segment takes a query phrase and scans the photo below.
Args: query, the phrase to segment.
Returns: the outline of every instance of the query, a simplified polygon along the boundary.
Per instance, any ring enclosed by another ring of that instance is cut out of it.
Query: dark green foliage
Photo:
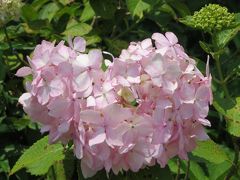
[[[214,101],[208,117],[213,125],[206,130],[212,141],[200,142],[198,148],[189,155],[190,163],[175,158],[171,160],[166,168],[160,168],[160,166],[148,167],[138,173],[124,172],[116,176],[111,172],[107,177],[105,172],[101,171],[91,179],[131,179],[135,180],[148,179],[156,180],[161,179],[168,180],[173,179],[177,176],[180,180],[186,178],[187,173],[190,180],[199,180],[207,179],[216,180],[221,180],[225,178],[240,179],[240,163],[238,157],[240,141],[240,76],[240,17],[239,13],[240,1],[227,1],[205,0],[198,1],[188,0],[77,0],[73,1],[67,0],[28,0],[22,8],[19,20],[8,22],[5,27],[0,28],[0,159],[0,179],[17,179],[21,180],[36,179],[62,180],[83,179],[79,166],[79,162],[73,155],[71,144],[65,147],[59,144],[55,145],[47,145],[47,137],[43,138],[39,131],[39,125],[32,122],[24,113],[18,102],[18,97],[25,91],[22,80],[14,76],[18,68],[27,64],[26,55],[30,55],[35,46],[44,39],[52,41],[66,40],[68,35],[75,36],[82,36],[87,39],[87,43],[90,48],[98,47],[111,52],[114,56],[118,56],[123,48],[127,47],[129,42],[141,40],[150,36],[155,32],[173,31],[178,37],[180,42],[189,54],[198,62],[197,66],[204,71],[207,55],[210,54],[210,68],[213,79],[213,85]],[[212,25],[210,30],[201,28],[202,24],[194,25],[194,13],[210,3],[219,3],[227,8],[230,13],[231,23],[223,22],[220,28],[212,19],[208,22]],[[40,159],[36,158],[47,152],[50,155]],[[30,154],[35,154],[35,158],[33,158]],[[9,176],[10,170],[13,175]],[[218,72],[220,67],[222,72]]]

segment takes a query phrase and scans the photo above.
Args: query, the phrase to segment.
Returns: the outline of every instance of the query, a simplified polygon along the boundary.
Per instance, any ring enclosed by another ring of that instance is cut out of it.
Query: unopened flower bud
[[[223,7],[217,4],[209,4],[194,13],[192,22],[193,21],[195,28],[197,28],[208,32],[219,31],[225,28],[227,28],[233,23],[234,19],[234,13],[229,13],[227,8],[225,7]]]

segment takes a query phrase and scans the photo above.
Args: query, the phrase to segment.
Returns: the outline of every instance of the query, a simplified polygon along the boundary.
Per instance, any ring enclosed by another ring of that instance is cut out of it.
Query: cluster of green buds
[[[195,12],[193,16],[192,17],[192,22],[194,25],[194,27],[205,31],[208,32],[212,32],[219,31],[223,29],[227,28],[232,25],[233,22],[235,17],[234,13],[229,13],[227,8],[225,7],[223,7],[217,4],[209,4],[199,10],[200,11]]]
[[[15,20],[19,18],[22,5],[22,4],[21,0],[0,0],[0,27],[4,26],[7,23],[11,20]]]

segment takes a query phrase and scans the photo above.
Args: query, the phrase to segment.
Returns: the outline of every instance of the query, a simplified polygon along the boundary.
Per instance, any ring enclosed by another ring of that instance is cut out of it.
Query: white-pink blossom
[[[119,58],[114,58],[112,63],[108,63],[108,68],[105,72],[100,68],[104,62],[101,50],[94,49],[86,52],[86,41],[79,37],[69,41],[69,47],[62,42],[55,46],[54,43],[44,41],[34,49],[32,59],[29,58],[30,67],[23,67],[15,74],[22,77],[32,74],[34,80],[27,85],[27,92],[18,99],[25,111],[34,121],[42,124],[42,132],[48,131],[51,143],[58,141],[65,143],[73,139],[74,152],[77,158],[81,160],[82,173],[86,177],[92,176],[100,170],[105,169],[108,173],[111,169],[116,175],[120,170],[137,172],[146,166],[151,166],[157,163],[164,167],[170,158],[177,156],[183,159],[188,159],[187,153],[195,148],[197,140],[204,140],[208,138],[203,126],[210,126],[210,122],[206,119],[209,109],[209,105],[212,101],[211,80],[208,64],[206,70],[206,77],[198,70],[193,59],[188,56],[173,33],[167,32],[166,34],[154,33],[152,37],[139,42],[132,42],[127,49],[123,49]]]

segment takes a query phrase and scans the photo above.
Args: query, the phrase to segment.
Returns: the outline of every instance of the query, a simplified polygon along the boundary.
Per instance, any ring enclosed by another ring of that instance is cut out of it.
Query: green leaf
[[[105,19],[112,19],[114,17],[116,10],[117,5],[116,5],[115,1],[109,0],[90,0],[90,4],[96,14],[97,15],[98,15]]]
[[[31,28],[33,30],[39,31],[40,30],[44,28],[50,27],[49,26],[48,20],[33,20],[35,21],[30,21],[28,24],[30,29]]]
[[[50,0],[34,0],[31,4],[32,8],[36,11],[38,11],[43,5],[49,1]]]
[[[102,40],[99,36],[95,35],[91,35],[93,36],[86,36],[85,38],[87,42],[87,45],[90,45],[98,43],[102,41]]]
[[[229,29],[223,30],[214,34],[213,35],[214,42],[216,43],[217,47],[222,48],[224,48],[227,44],[229,42],[235,37],[240,30],[240,24],[239,26]]]
[[[0,173],[3,172],[4,172],[8,173],[10,170],[9,162],[5,154],[2,154],[0,157]]]
[[[161,11],[166,13],[170,15],[175,19],[177,19],[177,16],[175,12],[172,8],[172,7],[167,4],[163,4],[160,8]]]
[[[2,30],[4,29],[0,29],[0,41],[4,41],[5,35],[4,31]]]
[[[191,180],[204,180],[208,179],[205,174],[203,170],[199,164],[191,159],[190,158],[190,163],[189,176]],[[170,159],[168,163],[168,165],[170,169],[173,173],[177,174],[178,170],[178,167],[177,162],[175,157],[174,159]],[[180,174],[182,174],[186,173],[187,169],[187,162],[182,160],[181,159],[180,166]]]
[[[74,14],[79,7],[78,5],[72,5],[70,6],[66,6],[62,8],[58,11],[54,17],[54,19],[58,19],[62,17],[63,15],[67,14],[71,16],[74,16]]]
[[[184,18],[180,18],[179,21],[180,22],[187,26],[192,27],[190,28],[195,28],[195,24],[193,20],[192,16],[185,16]]]
[[[203,170],[199,164],[195,162],[190,160],[189,176],[191,180],[206,180],[208,179]],[[187,163],[186,161],[182,161],[181,166],[186,173],[187,170]]]
[[[17,69],[21,64],[21,63],[17,58],[15,55],[13,56],[7,56],[7,59],[6,64],[9,70],[12,70],[10,71]],[[22,55],[19,54],[20,58],[22,58]]]
[[[82,13],[80,17],[80,21],[83,22],[85,22],[93,18],[95,14],[95,13],[91,6],[89,2],[87,2],[84,6],[83,12]]]
[[[132,173],[127,174],[128,179],[139,180],[147,180],[145,179],[154,180],[159,180],[163,179],[168,180],[172,180],[173,178],[171,174],[170,169],[168,167],[162,168],[158,165],[151,167],[146,167],[142,170],[137,173],[132,172]]]
[[[176,160],[177,162],[176,158],[172,158],[174,159],[170,159],[168,162],[168,165],[171,171],[172,172],[176,174],[177,174],[178,170],[178,166]],[[180,174],[183,174],[184,173],[182,168],[180,165]]]
[[[206,43],[202,41],[199,41],[199,44],[204,51],[209,54],[212,52],[212,51],[209,44]]]
[[[172,7],[178,11],[182,18],[183,17],[184,17],[188,15],[191,15],[191,13],[189,9],[185,3],[178,1],[174,0],[176,1],[172,1],[168,2]]]
[[[35,143],[28,149],[23,153],[23,154],[18,160],[10,172],[10,175],[14,174],[14,173],[23,168],[27,168],[28,171],[33,175],[42,175],[46,173],[51,165],[52,165],[57,161],[61,161],[64,157],[63,150],[63,146],[60,144],[56,144],[50,145],[48,142],[48,136],[45,136],[45,137],[41,139]]]
[[[7,66],[3,63],[3,59],[0,58],[0,81],[4,80],[6,76],[7,70]]]
[[[88,34],[92,29],[93,28],[89,25],[85,23],[80,23],[76,24],[67,28],[63,33],[64,35],[77,36],[82,36]]]
[[[126,0],[127,6],[129,10],[132,15],[132,16],[136,16],[140,18],[142,18],[144,13],[145,12],[151,9],[151,1],[147,0]]]
[[[209,173],[209,176],[210,180],[220,180],[224,178],[222,176],[226,174],[230,168],[231,167],[231,163],[227,161],[225,161],[219,164],[215,164],[209,163],[207,165]]]
[[[56,3],[52,2],[53,3],[49,3],[44,6],[39,13],[39,14],[38,18],[41,19],[48,19],[49,21],[50,22],[53,18],[56,13],[57,13],[60,8],[59,7]]]
[[[67,180],[72,179],[72,178],[74,171],[74,163],[75,157],[72,151],[69,151],[65,153],[65,157],[64,160],[59,161],[55,162],[52,168],[53,168],[55,176],[55,179],[60,180]],[[50,177],[49,177],[49,179],[54,179]]]
[[[226,154],[220,146],[215,143],[215,142],[211,140],[206,140],[208,141],[198,141],[197,144],[197,148],[191,153],[194,155],[200,157],[209,161],[210,162],[218,164],[223,162],[227,160],[229,160]]]
[[[240,97],[237,97],[234,101],[233,99],[231,100],[221,98],[221,99],[218,97],[214,97],[214,101],[213,104],[217,111],[221,113],[225,117],[227,126],[227,131],[231,134],[235,136],[240,137]]]
[[[126,49],[128,46],[128,42],[121,40],[116,40],[108,39],[103,40],[105,41],[108,47],[108,51],[112,53],[114,54],[112,55],[119,55],[122,49]]]
[[[29,125],[30,121],[30,119],[25,118],[19,119],[12,117],[14,118],[11,118],[13,125],[16,130],[20,131],[27,127]]]
[[[37,19],[38,15],[37,13],[31,5],[26,4],[26,5],[23,6],[21,10],[22,12],[21,11],[22,16],[25,21],[32,21]]]
[[[73,0],[59,0],[60,3],[64,5],[70,4],[72,1]]]

